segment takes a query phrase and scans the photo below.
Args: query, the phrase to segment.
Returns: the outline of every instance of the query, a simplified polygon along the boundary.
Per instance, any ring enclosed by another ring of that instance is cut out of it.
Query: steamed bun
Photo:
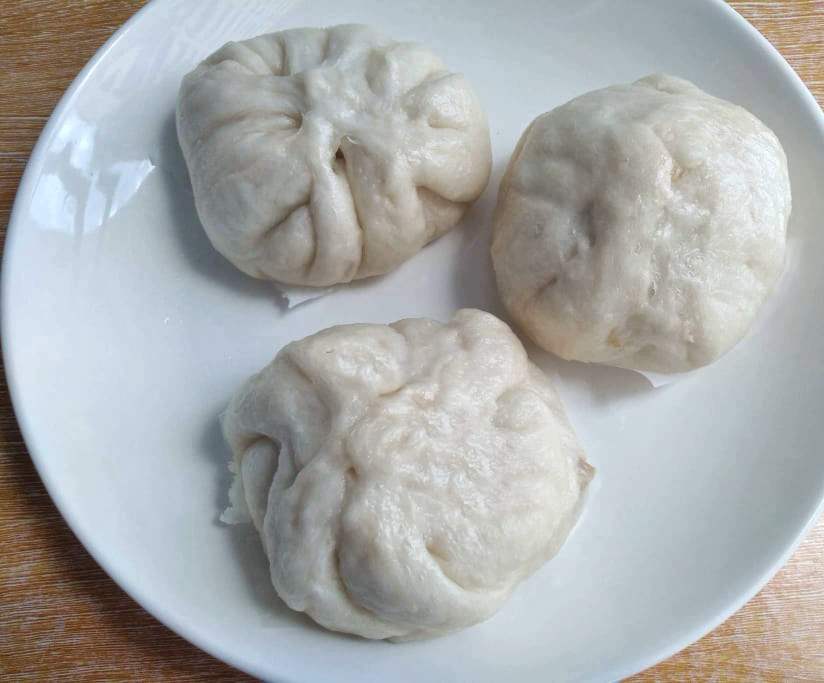
[[[455,225],[487,184],[491,163],[489,132],[482,106],[463,76],[450,72],[436,56],[420,45],[394,42],[367,26],[347,25],[324,29],[306,28],[287,30],[224,46],[183,79],[177,113],[178,137],[189,169],[198,215],[214,247],[248,275],[296,285],[325,286],[388,272]]]
[[[523,347],[507,325],[488,313],[463,309],[448,325],[425,319],[404,320],[388,326],[365,324],[333,327],[286,346],[269,366],[247,382],[233,399],[224,420],[225,435],[234,455],[241,507],[245,505],[262,538],[276,592],[294,610],[303,611],[325,627],[374,639],[430,637],[465,627],[492,616],[517,585],[557,552],[576,520],[582,496],[592,474],[551,383],[528,359]]]
[[[656,74],[629,85],[617,85],[583,95],[534,120],[520,139],[501,185],[495,217],[492,255],[500,294],[509,313],[540,346],[565,358],[659,372],[686,371],[712,362],[735,345],[747,331],[784,268],[787,223],[792,205],[786,158],[775,134],[745,109],[708,95],[686,80]]]

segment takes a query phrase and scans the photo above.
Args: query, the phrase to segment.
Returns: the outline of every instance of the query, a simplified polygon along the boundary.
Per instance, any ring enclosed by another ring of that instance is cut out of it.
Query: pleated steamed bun
[[[287,605],[328,628],[375,639],[405,639],[430,637],[466,627],[492,616],[516,586],[557,552],[574,524],[592,472],[550,381],[529,361],[522,345],[506,324],[481,310],[462,310],[447,324],[424,319],[403,320],[390,325],[358,324],[333,327],[286,346],[270,365],[249,380],[233,398],[224,420],[224,432],[233,452],[236,472],[235,504],[225,518],[237,521],[247,511],[259,531],[269,560],[273,586]]]
[[[488,183],[491,161],[489,130],[480,102],[463,76],[450,72],[440,59],[419,44],[394,42],[367,26],[345,25],[325,29],[309,28],[286,30],[223,46],[184,78],[179,95],[177,114],[178,137],[189,169],[198,215],[214,247],[247,275],[295,285],[325,286],[389,272],[455,225]]]

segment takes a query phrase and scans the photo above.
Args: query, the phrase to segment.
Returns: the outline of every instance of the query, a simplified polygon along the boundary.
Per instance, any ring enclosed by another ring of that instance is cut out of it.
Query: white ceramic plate
[[[608,680],[636,672],[695,640],[743,604],[780,567],[815,516],[824,492],[822,401],[824,397],[824,234],[819,225],[824,212],[824,138],[821,111],[794,73],[764,39],[723,3],[715,0],[615,1],[472,0],[243,1],[156,0],[130,21],[92,60],[60,103],[32,156],[15,205],[3,269],[2,318],[6,367],[18,418],[38,470],[70,526],[108,573],[150,612],[201,648],[261,678],[289,681],[483,681]],[[753,333],[719,363],[656,391],[637,373],[539,358],[559,379],[571,417],[599,473],[584,517],[560,555],[520,588],[501,612],[485,624],[433,641],[396,645],[349,638],[324,631],[281,606],[269,585],[264,557],[251,530],[219,525],[228,478],[217,416],[240,381],[265,364],[284,343],[335,323],[429,316],[445,319],[462,306],[499,310],[487,257],[489,219],[500,174],[520,132],[533,117],[587,90],[640,77],[654,71],[669,71],[752,110],[778,133],[789,156],[794,195],[791,259],[781,286]],[[491,186],[461,227],[391,274],[287,311],[270,286],[242,276],[212,250],[198,224],[173,125],[176,90],[182,75],[223,42],[289,26],[371,22],[397,38],[422,40],[471,79],[488,109],[495,160]]]

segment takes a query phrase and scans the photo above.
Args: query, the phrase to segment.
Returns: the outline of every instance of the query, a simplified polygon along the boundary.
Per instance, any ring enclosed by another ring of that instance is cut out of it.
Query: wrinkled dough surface
[[[654,75],[629,85],[619,85],[589,93],[537,118],[523,134],[501,185],[494,221],[493,260],[500,293],[509,313],[539,345],[565,358],[660,372],[684,371],[702,366],[721,356],[743,337],[783,270],[791,195],[785,155],[776,136],[747,110],[708,95],[689,82],[666,75]]]
[[[190,173],[198,214],[213,245],[236,266],[252,276],[299,285],[325,286],[390,271],[457,223],[470,203],[482,193],[489,176],[491,160],[488,126],[479,101],[463,76],[449,72],[441,61],[423,46],[393,42],[367,26],[347,25],[323,29],[305,28],[282,31],[222,47],[182,80],[177,111],[178,136]]]
[[[248,381],[233,399],[224,420],[224,432],[233,452],[246,501],[270,561],[272,583],[280,596],[293,609],[305,612],[325,627],[371,638],[421,638],[463,628],[493,615],[517,584],[557,552],[575,521],[581,496],[592,474],[550,381],[529,361],[519,339],[497,317],[475,310],[462,310],[448,325],[425,319],[404,320],[391,325],[350,325],[331,328],[286,346],[268,367]]]

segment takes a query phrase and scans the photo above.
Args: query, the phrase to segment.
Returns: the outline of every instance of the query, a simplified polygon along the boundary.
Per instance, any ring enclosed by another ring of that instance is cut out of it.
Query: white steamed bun
[[[492,616],[518,584],[557,552],[575,521],[583,493],[592,474],[550,381],[529,361],[522,345],[507,325],[490,314],[464,309],[448,325],[425,319],[404,320],[389,326],[366,324],[333,327],[286,346],[269,366],[246,383],[232,400],[223,424],[238,470],[239,493],[261,535],[277,593],[294,610],[303,611],[327,628],[377,639],[430,637],[465,627]]]
[[[776,136],[754,116],[740,107],[708,95],[689,82],[666,75],[653,75],[629,85],[618,85],[585,94],[537,118],[524,132],[502,181],[494,221],[493,260],[500,294],[509,313],[540,346],[565,358],[660,372],[686,371],[714,361],[743,338],[784,267],[786,230],[791,208],[791,194],[785,155]]]
[[[306,28],[287,30],[224,46],[183,79],[177,113],[178,136],[189,170],[199,217],[214,247],[248,275],[298,285],[324,286],[388,272],[455,225],[488,183],[491,161],[488,125],[479,101],[463,76],[451,73],[437,57],[421,45],[393,42],[367,26],[347,25],[324,29]]]

